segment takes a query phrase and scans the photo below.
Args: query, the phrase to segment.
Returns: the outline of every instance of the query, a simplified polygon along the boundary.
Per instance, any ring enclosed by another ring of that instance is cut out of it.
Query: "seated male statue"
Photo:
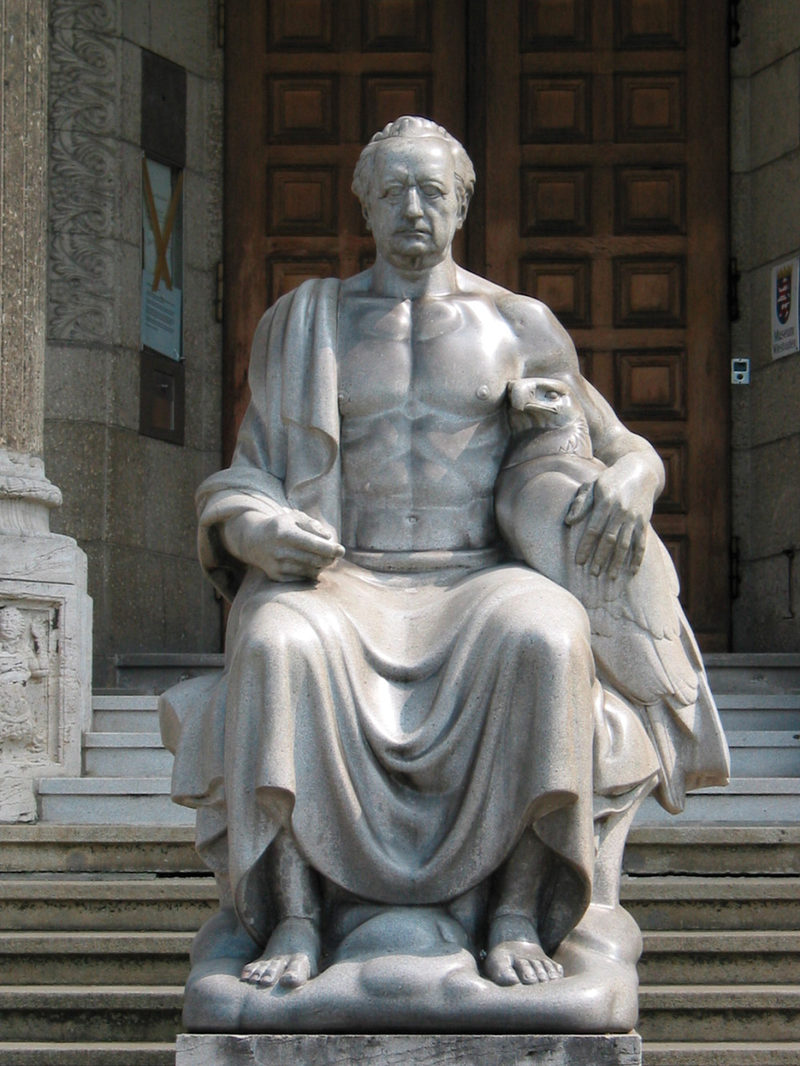
[[[548,526],[546,499],[536,521],[556,547],[562,533],[589,575],[635,573],[643,556],[654,499],[663,487],[663,465],[649,443],[628,431],[579,371],[574,344],[544,304],[513,293],[458,267],[451,256],[454,233],[463,225],[475,177],[464,148],[431,120],[404,116],[380,131],[362,152],[352,184],[376,244],[375,266],[350,279],[309,281],[281,299],[263,317],[252,344],[250,401],[230,468],[207,479],[199,490],[201,562],[221,592],[232,601],[223,678],[194,685],[190,708],[164,699],[162,722],[167,743],[176,751],[172,796],[198,809],[197,844],[219,878],[226,921],[201,935],[195,954],[196,980],[222,976],[237,1007],[229,1022],[217,1015],[188,1014],[194,1027],[325,1027],[311,1009],[292,1015],[338,969],[341,990],[360,966],[352,1000],[375,993],[375,1012],[341,1009],[335,1023],[346,1027],[375,1026],[380,1010],[392,1026],[458,1023],[459,1002],[468,1002],[477,1024],[501,1024],[504,1004],[524,1004],[508,1027],[574,1024],[562,1012],[535,1014],[587,969],[569,945],[591,902],[610,912],[616,905],[623,834],[607,831],[655,786],[679,808],[686,788],[719,783],[727,774],[726,752],[715,710],[702,683],[691,714],[659,716],[657,737],[644,711],[598,680],[588,614],[575,594],[515,556],[497,529],[494,490],[514,435],[508,397],[514,382],[537,377],[566,382],[580,406],[596,467],[590,483],[570,486],[566,523],[561,493]],[[621,955],[613,937],[627,937],[632,962],[633,1008],[575,1020],[576,1031],[634,1024],[637,932],[605,930],[607,956]],[[436,958],[471,962],[470,975],[437,1016]],[[402,1002],[419,975],[420,994],[407,1018]],[[493,1005],[483,1020],[475,1014],[481,996]]]

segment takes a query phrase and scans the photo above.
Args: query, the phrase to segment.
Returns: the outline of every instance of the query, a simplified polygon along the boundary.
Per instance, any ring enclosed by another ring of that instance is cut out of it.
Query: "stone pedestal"
[[[176,1040],[176,1066],[642,1066],[641,1038],[636,1032],[622,1035],[386,1035],[266,1035],[181,1034]],[[387,1015],[391,1013],[391,1005],[387,1004]]]
[[[81,734],[91,726],[91,601],[86,592],[87,570],[85,555],[71,538],[50,533],[46,510],[57,503],[61,495],[44,477],[41,461],[0,450],[0,822],[35,821],[37,816],[35,785],[41,777],[81,774]]]
[[[3,70],[3,120],[0,126],[0,324],[0,822],[36,820],[35,784],[40,777],[80,773],[82,731],[89,726],[91,711],[91,602],[86,592],[86,558],[73,539],[50,533],[49,511],[61,503],[61,492],[46,479],[42,458],[47,198],[47,0],[8,0],[3,6],[3,33],[0,39],[0,66]]]

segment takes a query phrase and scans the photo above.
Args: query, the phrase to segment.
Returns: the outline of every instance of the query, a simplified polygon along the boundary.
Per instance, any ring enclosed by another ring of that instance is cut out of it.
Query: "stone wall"
[[[733,532],[739,539],[741,555],[741,593],[734,603],[733,650],[792,651],[800,650],[800,353],[773,361],[771,353],[771,267],[783,260],[800,254],[800,14],[795,0],[744,0],[739,7],[741,43],[732,50],[732,253],[738,261],[740,320],[732,325],[732,356],[751,359],[752,384],[732,388],[733,444]],[[798,551],[793,563],[785,552]]]
[[[94,669],[96,684],[113,682],[113,655],[120,652],[217,650],[221,612],[196,563],[193,493],[198,482],[220,465],[221,329],[214,317],[216,265],[222,256],[222,52],[217,43],[215,0],[50,0],[50,194],[45,453],[49,476],[62,490],[64,503],[52,525],[76,537],[89,556],[89,589],[94,601]],[[143,47],[187,69],[187,162],[184,179],[184,339],[186,398],[185,444],[181,446],[139,435],[139,340],[141,245],[140,79]]]

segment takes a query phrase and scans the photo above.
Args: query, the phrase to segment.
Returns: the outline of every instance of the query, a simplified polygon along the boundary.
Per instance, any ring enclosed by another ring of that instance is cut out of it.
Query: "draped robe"
[[[531,826],[550,853],[550,872],[541,903],[540,937],[550,951],[578,921],[590,898],[593,860],[592,755],[596,690],[586,614],[569,592],[524,566],[506,561],[498,552],[354,553],[323,572],[318,582],[276,583],[227,554],[219,535],[220,524],[248,510],[271,515],[289,507],[303,510],[338,532],[341,518],[341,476],[337,395],[336,328],[340,282],[309,281],[268,310],[256,331],[250,369],[251,400],[231,467],[207,479],[198,491],[200,559],[212,581],[232,603],[224,674],[182,724],[173,772],[173,799],[197,809],[197,849],[213,869],[230,877],[238,917],[257,940],[264,942],[272,922],[263,877],[270,844],[281,827],[289,828],[305,860],[325,877],[360,898],[395,905],[446,903],[484,881],[507,859],[524,830]]]

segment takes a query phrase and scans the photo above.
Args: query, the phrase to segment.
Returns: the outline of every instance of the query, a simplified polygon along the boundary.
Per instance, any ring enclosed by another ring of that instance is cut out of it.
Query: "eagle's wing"
[[[636,574],[622,572],[614,579],[606,573],[593,577],[586,566],[574,568],[574,586],[570,589],[583,604],[589,616],[592,634],[592,645],[598,665],[622,694],[646,706],[662,700],[680,716],[682,708],[693,705],[697,699],[698,685],[697,666],[688,655],[683,636],[685,621],[678,599],[679,584],[671,558],[659,538],[650,530],[642,564]]]

